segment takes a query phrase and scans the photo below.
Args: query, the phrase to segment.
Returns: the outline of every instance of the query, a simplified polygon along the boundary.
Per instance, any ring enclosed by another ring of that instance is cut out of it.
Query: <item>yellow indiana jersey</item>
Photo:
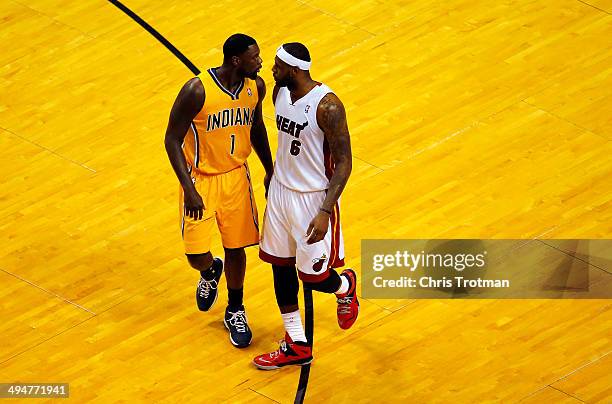
[[[205,100],[203,108],[195,117],[184,140],[183,150],[188,164],[195,170],[202,174],[221,174],[232,170],[243,165],[251,151],[250,130],[253,123],[255,107],[258,101],[258,95],[256,81],[246,78],[233,93],[222,86],[215,73],[215,69],[209,69],[198,76],[202,82],[205,92]]]

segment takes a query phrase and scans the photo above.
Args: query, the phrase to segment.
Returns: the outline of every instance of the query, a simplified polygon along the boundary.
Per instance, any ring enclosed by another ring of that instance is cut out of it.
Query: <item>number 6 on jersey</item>
[[[291,143],[290,151],[291,155],[295,156],[299,155],[300,151],[301,142],[299,140],[295,140],[295,138]]]

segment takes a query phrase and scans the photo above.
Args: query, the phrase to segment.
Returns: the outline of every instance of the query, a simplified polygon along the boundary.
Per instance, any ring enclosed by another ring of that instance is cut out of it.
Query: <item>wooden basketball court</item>
[[[257,247],[248,249],[245,302],[255,341],[243,351],[231,347],[222,320],[226,297],[222,282],[220,300],[210,313],[197,312],[193,296],[198,277],[183,256],[177,213],[178,184],[162,146],[168,115],[177,92],[192,74],[148,33],[105,0],[5,0],[0,3],[0,89],[0,285],[0,382],[66,382],[74,402],[292,402],[300,369],[260,372],[250,362],[255,355],[274,349],[284,332],[274,297],[271,269],[257,258]],[[343,198],[343,224],[348,263],[360,273],[360,240],[384,238],[513,238],[537,240],[612,238],[612,0],[417,1],[353,1],[326,0],[202,2],[125,0],[125,4],[158,30],[201,69],[221,64],[223,42],[231,33],[244,32],[257,38],[265,65],[261,74],[271,90],[274,52],[282,42],[303,41],[313,54],[312,76],[333,88],[346,105],[353,145],[354,170]],[[349,332],[336,325],[334,297],[315,295],[315,349],[306,402],[321,402],[608,402],[612,401],[612,302],[606,300],[361,300],[360,319]],[[250,160],[258,206],[264,212],[263,172],[256,157]],[[277,145],[272,102],[263,104],[273,153]],[[544,247],[543,257],[558,258],[562,251]],[[213,252],[222,253],[219,237],[214,237]],[[611,267],[602,270],[610,288]]]

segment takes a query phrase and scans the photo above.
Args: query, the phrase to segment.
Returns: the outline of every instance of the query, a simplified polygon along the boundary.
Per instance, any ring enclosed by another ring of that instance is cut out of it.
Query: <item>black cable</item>
[[[313,348],[314,324],[314,315],[312,290],[304,284],[305,323],[305,334],[308,342],[312,349]],[[297,404],[302,404],[304,400],[308,383],[310,370],[310,364],[301,366],[300,376],[294,403]]]
[[[170,51],[194,73],[194,75],[198,75],[200,71],[193,63],[163,36],[135,13],[126,6],[117,0],[107,0],[130,17],[152,35]]]

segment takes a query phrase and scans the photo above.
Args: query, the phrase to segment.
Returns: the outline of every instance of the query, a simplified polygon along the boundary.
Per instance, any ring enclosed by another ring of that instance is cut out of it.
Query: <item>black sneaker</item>
[[[229,331],[229,337],[232,344],[239,348],[243,348],[249,346],[252,340],[252,333],[247,323],[247,317],[243,306],[238,307],[236,310],[231,310],[228,305],[225,312],[224,325]]]
[[[213,279],[207,280],[201,277],[198,283],[196,291],[196,300],[199,310],[204,311],[208,311],[213,306],[217,299],[218,295],[218,284],[223,271],[223,261],[219,258],[214,258],[212,266],[210,270],[213,274]]]

